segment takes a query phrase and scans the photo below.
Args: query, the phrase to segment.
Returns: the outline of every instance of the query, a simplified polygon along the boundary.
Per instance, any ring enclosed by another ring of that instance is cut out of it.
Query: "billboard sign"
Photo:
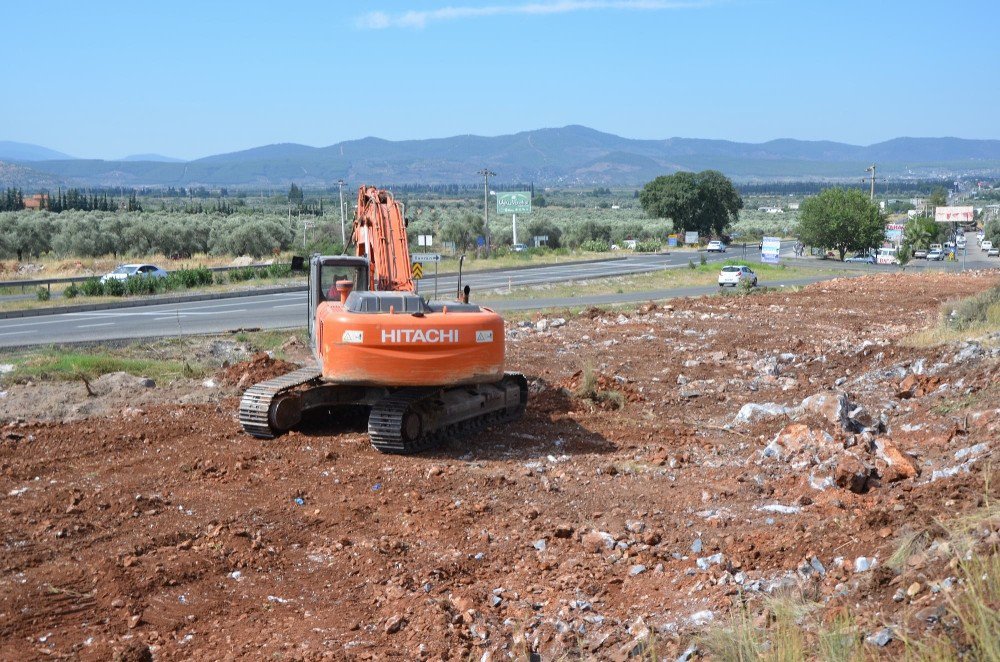
[[[902,224],[887,224],[886,229],[885,236],[887,240],[895,244],[901,243],[904,229],[906,227]]]
[[[974,208],[971,206],[945,206],[935,208],[935,221],[941,223],[972,223],[974,220]]]
[[[519,192],[497,192],[497,212],[499,215],[510,214],[525,214],[531,212],[531,193],[528,190]]]
[[[780,261],[780,255],[781,239],[778,237],[764,237],[762,242],[761,257],[761,263],[778,264]]]
[[[677,247],[678,239],[676,234],[669,234],[668,237],[668,247]]]
[[[685,244],[698,244],[700,240],[698,232],[694,231],[686,231],[685,234],[685,238],[684,240]]]

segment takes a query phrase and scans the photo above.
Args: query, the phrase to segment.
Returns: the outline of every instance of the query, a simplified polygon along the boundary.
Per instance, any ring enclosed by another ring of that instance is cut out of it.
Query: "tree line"
[[[22,190],[14,188],[7,188],[0,200],[0,211],[17,211],[25,208]]]
[[[178,213],[122,213],[71,210],[58,214],[47,212],[0,212],[0,258],[23,260],[51,253],[61,257],[140,256],[161,254],[166,256],[187,257],[195,254],[246,255],[260,257],[289,249],[296,234],[283,216],[238,214],[227,216],[209,216]]]
[[[49,194],[43,198],[41,208],[56,213],[72,210],[83,211],[101,211],[105,212],[114,211],[139,212],[143,210],[134,190],[130,191],[127,196],[118,199],[106,192],[89,194],[81,189],[71,188],[64,192],[61,188],[54,194]]]

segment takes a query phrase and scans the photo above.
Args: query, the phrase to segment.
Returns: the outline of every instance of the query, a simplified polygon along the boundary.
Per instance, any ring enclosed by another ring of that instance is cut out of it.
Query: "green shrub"
[[[645,252],[643,253],[659,252],[661,248],[660,242],[655,240],[649,240],[645,241],[641,241],[636,244],[636,252]]]
[[[700,254],[700,264],[703,265],[707,264],[708,261],[705,253]]]
[[[125,295],[126,289],[125,281],[116,279],[110,279],[101,285],[103,294],[107,296],[114,296],[121,297]]]
[[[85,296],[100,296],[104,294],[104,289],[103,285],[98,278],[91,278],[84,281],[80,289]]]
[[[50,290],[46,287],[38,287],[36,293],[37,299],[40,301],[48,301],[50,298]]]
[[[77,297],[80,293],[80,289],[75,283],[71,283],[68,287],[63,290],[63,296],[68,299],[72,299]]]
[[[695,263],[693,259],[689,259],[688,266],[688,268],[693,270],[697,268]]]
[[[164,289],[168,290],[183,289],[187,289],[210,285],[213,283],[213,272],[205,267],[199,267],[195,269],[182,269],[171,272],[164,280]]]
[[[276,263],[266,267],[262,270],[263,274],[263,277],[270,278],[280,278],[289,277],[291,274],[291,268],[290,264],[284,263]]]
[[[256,275],[256,269],[252,267],[239,267],[241,268],[234,269],[228,272],[229,280],[232,282],[241,282],[253,279]]]
[[[599,239],[589,239],[584,241],[580,244],[580,248],[584,251],[593,252],[606,252],[610,250],[609,242]]]
[[[131,276],[124,281],[124,290],[125,294],[130,296],[143,295],[151,295],[166,290],[164,279],[150,276],[143,276]]]

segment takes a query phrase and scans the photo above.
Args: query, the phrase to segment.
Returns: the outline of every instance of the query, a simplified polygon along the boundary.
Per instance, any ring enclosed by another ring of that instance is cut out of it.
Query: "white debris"
[[[877,560],[873,557],[865,557],[857,557],[854,564],[854,571],[857,573],[866,572],[875,566]]]
[[[0,374],[4,374],[12,372],[16,367],[12,364],[0,364]]]
[[[29,490],[29,487],[25,487],[19,488],[14,489],[9,492],[9,496],[19,496],[25,493]]]
[[[893,633],[890,628],[886,627],[875,633],[866,637],[866,641],[880,647],[884,647],[893,640]]]
[[[206,379],[203,383],[203,387],[208,388],[216,388],[217,385],[214,379],[210,378]]]
[[[285,604],[291,601],[291,600],[272,595],[267,595],[267,601],[281,604]]]
[[[752,423],[762,419],[785,415],[791,413],[794,409],[771,402],[761,404],[753,403],[749,403],[743,406],[737,414],[733,421],[734,424]]]
[[[797,506],[788,506],[780,504],[767,504],[767,505],[756,507],[756,510],[767,512],[771,512],[783,514],[795,514],[801,512],[801,507]]]
[[[705,610],[694,613],[688,619],[691,626],[700,626],[712,622],[714,619],[714,613],[709,610]]]
[[[980,443],[973,446],[961,449],[955,452],[954,456],[956,460],[960,461],[968,457],[975,457],[987,451],[989,446],[985,443]]]
[[[721,565],[724,561],[724,557],[722,553],[717,553],[709,556],[698,558],[696,562],[697,567],[702,570],[707,570],[714,565]]]

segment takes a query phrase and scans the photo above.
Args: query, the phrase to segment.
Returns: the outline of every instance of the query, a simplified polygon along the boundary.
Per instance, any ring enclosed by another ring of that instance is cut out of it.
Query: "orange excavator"
[[[432,445],[437,439],[496,423],[521,418],[529,397],[525,376],[504,371],[505,337],[502,317],[488,308],[465,302],[426,301],[414,291],[405,219],[390,193],[372,186],[360,187],[352,237],[356,256],[316,256],[311,259],[308,292],[308,332],[316,364],[252,386],[243,394],[238,415],[244,431],[258,438],[273,438],[298,425],[306,411],[363,405],[370,408],[368,429],[373,447],[385,453],[413,453]]]

